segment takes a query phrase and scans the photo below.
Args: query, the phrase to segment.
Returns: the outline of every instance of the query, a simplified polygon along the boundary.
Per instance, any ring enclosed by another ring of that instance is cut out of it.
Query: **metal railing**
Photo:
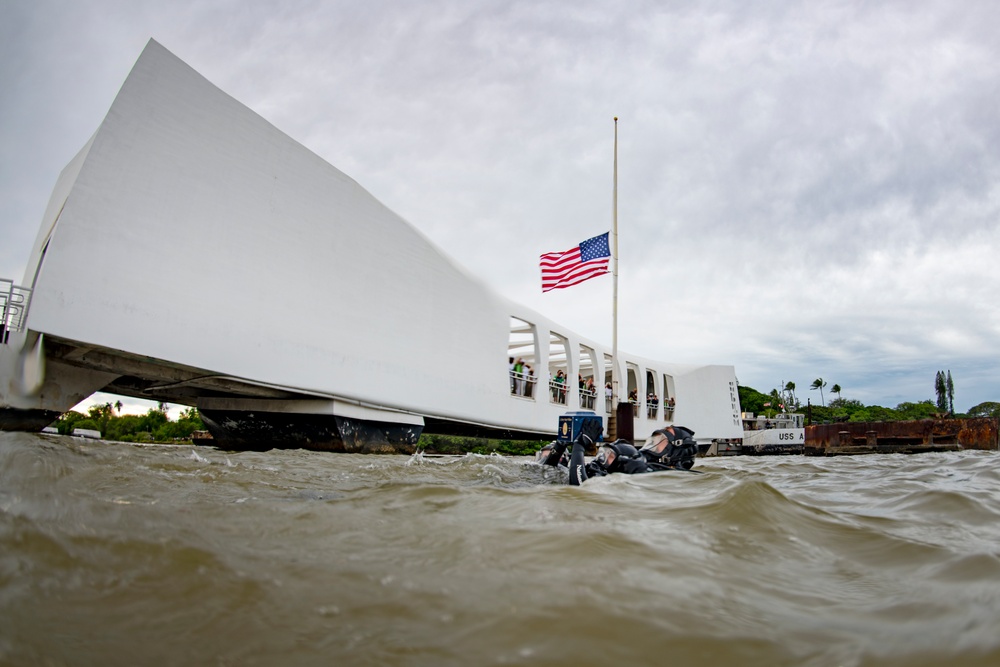
[[[533,398],[536,383],[536,379],[534,375],[510,371],[510,383],[511,395],[529,398]]]
[[[674,405],[673,399],[668,399],[663,405],[658,399],[647,399],[645,405],[647,419],[657,419],[660,409],[662,408],[664,421],[673,421]],[[639,417],[640,413],[640,400],[632,397],[629,401],[633,408],[633,416]]]
[[[637,398],[629,398],[634,418],[639,418],[643,404],[647,420],[658,420],[662,411],[662,420],[669,422],[673,421],[674,401],[672,397],[662,401],[657,397],[648,397],[644,404]],[[509,374],[510,394],[520,398],[538,399],[537,390],[538,379],[532,373],[521,373],[511,370]],[[567,405],[569,401],[570,385],[551,376],[548,381],[549,402],[558,405]],[[579,403],[581,409],[596,410],[598,402],[599,386],[591,389],[582,386],[579,390]],[[605,393],[605,412],[609,414],[613,412],[612,398]]]
[[[550,379],[549,383],[550,395],[550,402],[564,405],[567,403],[568,385],[564,382],[560,382],[554,379]]]
[[[586,409],[593,410],[595,409],[597,393],[596,389],[591,389],[581,388],[579,392],[581,409]]]
[[[31,290],[16,285],[10,280],[0,279],[0,344],[8,344],[10,332],[19,332],[23,330],[26,312],[30,300]]]

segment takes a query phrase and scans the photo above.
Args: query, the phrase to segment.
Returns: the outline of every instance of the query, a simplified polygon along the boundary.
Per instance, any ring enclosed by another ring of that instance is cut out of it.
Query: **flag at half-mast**
[[[540,260],[543,292],[575,285],[589,279],[609,272],[608,267],[610,257],[609,232],[587,239],[567,251],[542,254]]]

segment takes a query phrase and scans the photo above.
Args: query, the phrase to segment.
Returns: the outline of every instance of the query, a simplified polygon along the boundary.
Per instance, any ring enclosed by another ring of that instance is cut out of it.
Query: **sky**
[[[57,175],[96,130],[147,41],[152,37],[222,89],[355,180],[496,291],[597,342],[612,343],[612,279],[606,275],[564,290],[541,293],[538,259],[612,229],[615,122],[618,116],[619,348],[635,355],[672,362],[734,365],[739,382],[764,392],[794,381],[802,403],[829,401],[832,385],[840,384],[842,397],[885,406],[935,398],[935,372],[951,371],[957,412],[1000,397],[1000,271],[996,267],[1000,241],[1000,5],[992,0],[822,1],[711,1],[333,0],[0,0],[0,276],[19,283]],[[828,383],[823,397],[808,387],[819,377]]]

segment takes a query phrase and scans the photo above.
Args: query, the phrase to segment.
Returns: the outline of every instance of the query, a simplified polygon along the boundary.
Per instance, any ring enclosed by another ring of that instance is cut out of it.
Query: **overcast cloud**
[[[1000,396],[1000,318],[996,306],[1000,223],[1000,2],[984,1],[818,2],[655,2],[398,0],[253,2],[244,0],[108,1],[0,0],[0,276],[19,281],[57,174],[95,131],[147,40],[154,38],[225,91],[352,177],[495,290],[592,339],[611,344],[611,278],[541,294],[537,257],[611,229],[613,116],[619,121],[620,348],[642,356],[678,362],[733,364],[741,383],[766,391],[793,380],[802,399],[820,400],[808,387],[817,376],[843,387],[843,397],[887,406],[933,398],[935,371],[952,370],[957,411]]]

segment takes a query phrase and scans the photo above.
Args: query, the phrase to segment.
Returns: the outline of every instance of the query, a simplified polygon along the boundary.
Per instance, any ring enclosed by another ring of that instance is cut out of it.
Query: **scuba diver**
[[[694,433],[686,428],[673,426],[656,430],[639,451],[624,438],[611,443],[601,443],[596,456],[588,464],[585,460],[585,451],[594,444],[592,438],[586,434],[581,433],[574,442],[568,459],[565,453],[569,443],[565,441],[555,441],[544,447],[536,454],[536,462],[544,465],[563,466],[569,469],[571,485],[579,485],[591,477],[605,476],[613,473],[636,474],[674,469],[691,470],[697,451],[697,444],[693,437]]]
[[[698,451],[697,444],[693,437],[694,432],[683,426],[670,426],[662,429],[655,430],[644,445],[641,451],[648,459],[655,460],[671,468],[691,470]]]

